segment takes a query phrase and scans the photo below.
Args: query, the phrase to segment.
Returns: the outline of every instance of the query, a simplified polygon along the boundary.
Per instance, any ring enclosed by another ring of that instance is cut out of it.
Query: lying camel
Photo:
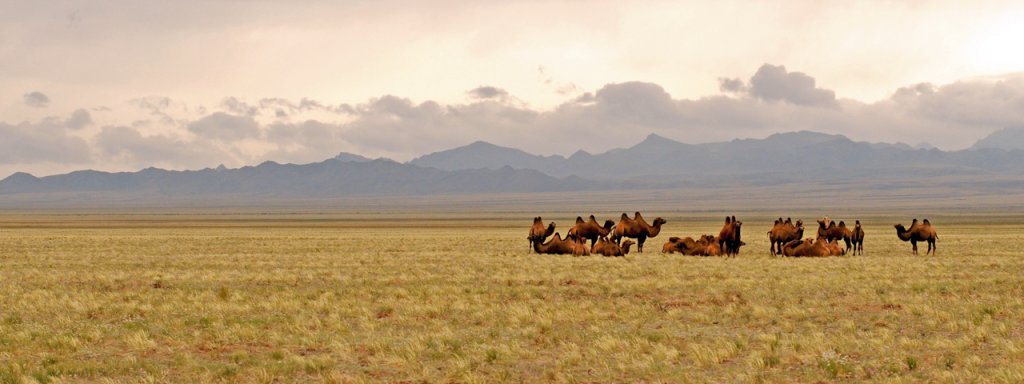
[[[585,239],[574,235],[568,235],[567,240],[571,242],[572,248],[572,254],[575,256],[589,256],[590,252],[585,243]]]
[[[793,257],[822,257],[831,256],[832,252],[824,241],[807,238],[803,240],[797,240],[787,243],[783,248],[783,255]]]
[[[591,253],[596,255],[599,254],[605,256],[613,256],[622,257],[628,254],[631,246],[636,243],[631,240],[625,240],[621,246],[612,241],[609,240],[605,237],[601,237],[591,249]]]
[[[668,222],[660,217],[655,218],[653,225],[648,224],[643,218],[639,212],[635,212],[635,217],[631,220],[626,213],[621,214],[620,221],[612,228],[611,240],[618,243],[623,237],[633,238],[637,239],[638,252],[642,252],[644,243],[648,237],[653,238],[659,234],[663,224]]]
[[[538,242],[534,242],[534,251],[539,254],[572,254],[574,250],[574,241],[567,239],[563,240],[559,233],[555,233],[551,240],[546,243],[542,244]]]
[[[555,223],[552,222],[545,228],[543,224],[542,218],[539,216],[534,218],[531,228],[527,237],[530,243],[530,250],[534,249],[534,245],[543,243],[546,239],[554,233],[555,229]]]
[[[828,221],[827,218],[818,221],[819,225],[818,232],[818,238],[822,238],[828,241],[839,240],[843,240],[846,245],[846,250],[849,251],[851,247],[852,231],[846,225],[844,221],[839,221],[838,225],[833,221]]]
[[[856,220],[855,227],[852,231],[851,238],[850,240],[852,244],[853,254],[854,256],[858,254],[858,251],[863,257],[863,243],[865,234],[863,229],[859,220]]]
[[[594,215],[590,215],[589,221],[584,221],[581,217],[577,217],[575,225],[569,230],[568,235],[571,236],[577,236],[585,240],[590,240],[591,244],[592,248],[599,237],[607,236],[611,232],[612,228],[615,224],[612,220],[606,220],[604,226],[601,226],[597,221]]]
[[[804,229],[802,220],[797,220],[795,226],[789,217],[784,221],[779,218],[771,230],[767,232],[770,243],[771,256],[781,255],[783,245],[791,241],[803,239]]]
[[[682,238],[676,237],[672,237],[664,244],[662,253],[680,253],[685,255],[698,256],[721,256],[721,250],[715,237],[710,235],[703,235],[698,240],[694,240],[690,237]]]
[[[901,224],[895,224],[898,238],[903,241],[910,241],[912,245],[913,255],[918,255],[917,241],[926,241],[928,244],[928,249],[926,255],[930,253],[936,252],[936,242],[938,238],[936,230],[932,226],[928,219],[924,219],[923,224],[919,224],[916,218],[914,218],[911,226],[908,230]]]
[[[739,251],[742,244],[741,237],[741,230],[742,222],[737,220],[735,216],[730,217],[726,216],[725,223],[720,231],[718,238],[719,246],[725,255],[734,257],[739,254]]]

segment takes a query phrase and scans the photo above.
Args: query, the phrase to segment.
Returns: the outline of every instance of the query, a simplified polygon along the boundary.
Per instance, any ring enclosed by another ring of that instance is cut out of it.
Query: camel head
[[[623,242],[621,247],[624,255],[628,254],[631,246],[635,244],[635,242],[631,240],[628,239]]]
[[[658,227],[662,225],[667,223],[668,222],[664,219],[660,217],[657,217],[654,221],[652,226],[654,227]]]
[[[856,220],[855,225],[856,228],[860,228],[861,226],[861,224],[859,220]]]
[[[795,226],[799,229],[803,229],[803,221],[798,219]]]
[[[556,226],[554,222],[550,222],[545,232],[545,237],[550,236],[553,232],[554,234],[555,228]]]

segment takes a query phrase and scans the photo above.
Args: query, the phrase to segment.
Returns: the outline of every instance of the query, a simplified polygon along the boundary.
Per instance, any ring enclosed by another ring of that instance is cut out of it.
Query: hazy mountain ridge
[[[825,169],[833,169],[840,173],[859,170],[875,170],[882,176],[896,169],[931,168],[939,167],[959,172],[991,172],[1024,171],[1024,153],[990,149],[977,149],[947,152],[932,148],[917,148],[902,144],[856,142],[843,136],[803,131],[776,134],[763,139],[740,139],[724,142],[701,144],[685,144],[653,134],[631,148],[617,149],[599,154],[578,153],[566,158],[559,156],[544,157],[492,145],[495,151],[500,151],[504,155],[491,157],[491,161],[477,161],[487,156],[480,153],[478,144],[472,152],[465,146],[412,159],[411,164],[449,170],[510,166],[517,169],[535,169],[553,176],[573,175],[596,180],[616,180],[660,176],[704,177],[710,175],[736,175],[770,173],[812,173]]]
[[[776,134],[763,139],[738,139],[723,143],[687,144],[652,134],[634,146],[595,154],[579,151],[568,157],[534,155],[521,150],[480,142],[427,155],[403,164],[384,158],[374,160],[347,152],[321,162],[299,165],[270,162],[233,169],[222,167],[177,172],[148,167],[137,172],[105,172],[86,170],[38,178],[25,173],[15,173],[0,182],[0,201],[46,200],[36,194],[60,194],[65,199],[87,196],[116,200],[120,198],[143,200],[167,197],[198,200],[227,197],[284,199],[377,196],[448,195],[614,190],[782,186],[849,185],[872,190],[934,185],[967,185],[980,190],[999,190],[1024,185],[1024,151],[986,148],[947,152],[936,149],[917,149],[905,144],[855,142],[843,136],[803,131]]]

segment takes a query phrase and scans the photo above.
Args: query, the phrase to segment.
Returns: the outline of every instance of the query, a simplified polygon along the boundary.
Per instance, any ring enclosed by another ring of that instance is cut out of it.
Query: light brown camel
[[[534,218],[531,228],[527,237],[530,243],[530,250],[534,249],[534,245],[543,243],[547,238],[553,234],[555,230],[555,223],[551,222],[546,228],[543,224],[542,218],[539,216]]]
[[[635,212],[634,218],[630,219],[626,213],[622,214],[618,223],[613,227],[611,235],[611,240],[618,243],[623,237],[633,238],[637,239],[638,252],[642,253],[644,243],[648,237],[653,238],[659,234],[663,224],[668,222],[660,217],[655,218],[653,225],[647,223],[643,218],[639,212]]]
[[[845,255],[846,251],[839,245],[838,240],[833,240],[825,242],[825,246],[829,251],[831,256],[840,256]],[[817,239],[817,241],[826,241],[821,239]]]
[[[896,224],[895,227],[897,232],[897,236],[903,241],[911,241],[914,256],[918,254],[917,241],[926,241],[928,244],[928,250],[925,255],[936,252],[936,242],[938,238],[936,230],[932,226],[928,219],[924,219],[923,223],[919,224],[916,218],[914,218],[911,226],[908,230],[901,224]]]
[[[585,243],[585,239],[574,235],[568,235],[567,240],[571,242],[572,248],[572,254],[575,256],[589,256],[590,252]]]
[[[594,215],[589,215],[589,221],[584,221],[581,217],[577,217],[575,225],[569,230],[568,235],[573,236],[577,236],[585,240],[590,240],[591,246],[592,248],[599,237],[607,236],[615,224],[612,220],[606,220],[603,227],[598,223]]]
[[[553,237],[546,243],[542,244],[538,242],[534,242],[534,251],[539,254],[573,254],[573,241],[567,239],[563,240],[559,233],[555,233]]]
[[[728,215],[725,219],[725,223],[720,231],[718,238],[719,245],[724,255],[733,256],[738,255],[742,244],[744,244],[741,240],[741,230],[742,222],[737,220],[735,216],[730,217]]]
[[[833,253],[829,249],[824,241],[808,238],[803,240],[797,240],[787,243],[783,248],[783,255],[793,257],[824,257],[829,256]]]
[[[858,254],[858,253],[863,256],[863,243],[865,234],[863,229],[859,220],[856,220],[855,227],[852,231],[851,238],[852,247],[854,256]]]
[[[795,226],[789,217],[784,222],[780,217],[771,230],[767,232],[770,243],[771,256],[781,255],[783,245],[791,241],[803,239],[804,229],[802,220],[797,220]]]
[[[625,240],[621,246],[607,239],[607,237],[601,237],[591,249],[591,253],[597,255],[622,257],[628,254],[630,247],[635,243],[631,240]]]

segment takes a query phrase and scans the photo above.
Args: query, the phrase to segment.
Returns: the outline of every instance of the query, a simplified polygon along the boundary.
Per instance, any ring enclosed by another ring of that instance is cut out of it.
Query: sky
[[[252,165],[268,160],[299,163],[319,161],[343,152],[402,160],[480,140],[542,154],[570,154],[580,149],[596,153],[637,143],[650,133],[692,143],[763,137],[779,132],[806,130],[843,134],[855,140],[924,143],[952,150],[963,149],[997,129],[1024,125],[1024,51],[1018,48],[1024,32],[1024,6],[1009,2],[878,1],[684,2],[314,1],[0,1],[0,177],[20,170],[42,176],[85,168],[124,172],[152,166],[173,169]]]

